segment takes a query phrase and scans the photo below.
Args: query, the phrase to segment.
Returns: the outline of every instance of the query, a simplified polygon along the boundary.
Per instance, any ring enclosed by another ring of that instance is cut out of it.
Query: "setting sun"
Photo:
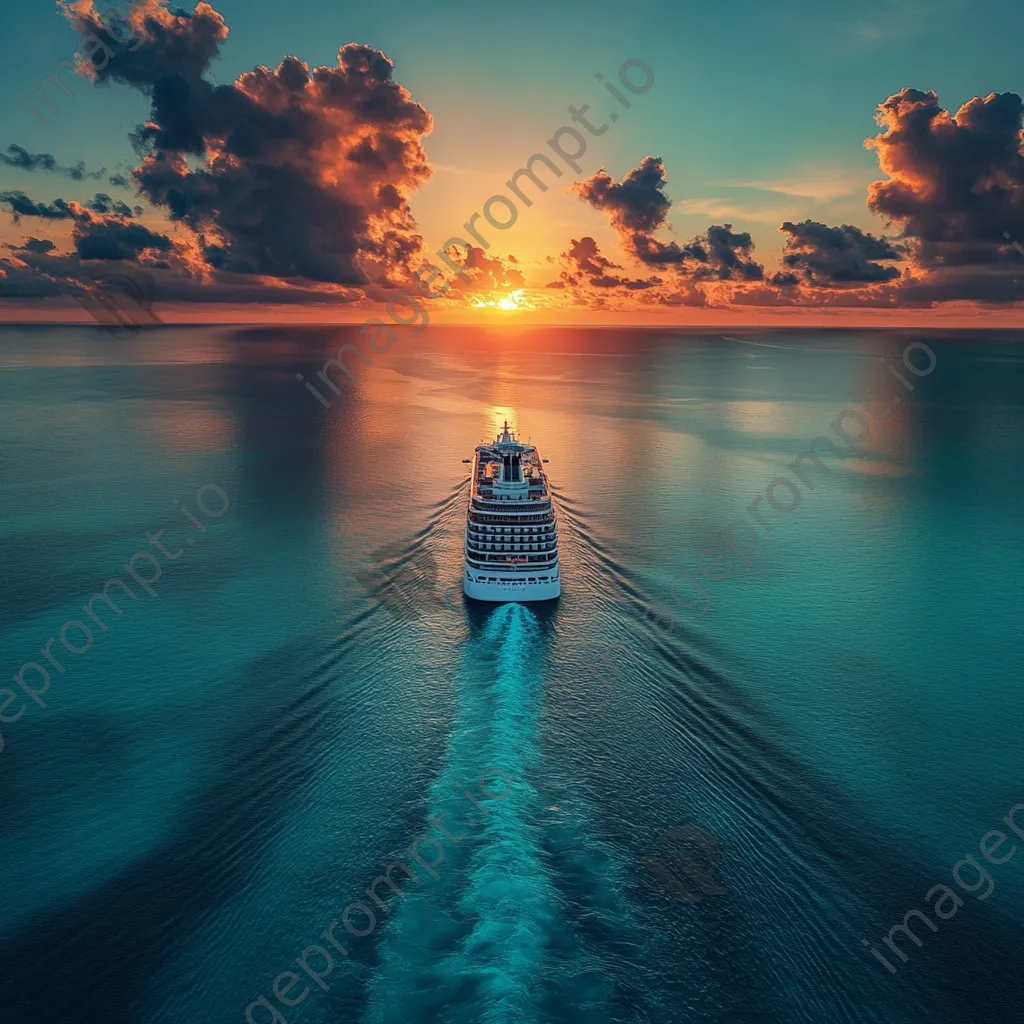
[[[479,297],[473,300],[473,308],[493,308],[508,311],[533,308],[532,304],[524,297],[524,289],[517,289],[498,299],[484,299]]]

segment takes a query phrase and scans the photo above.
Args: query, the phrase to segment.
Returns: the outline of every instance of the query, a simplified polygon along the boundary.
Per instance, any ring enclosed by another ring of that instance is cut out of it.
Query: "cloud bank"
[[[0,192],[0,205],[16,222],[35,221],[35,230],[0,256],[0,297],[44,297],[80,286],[88,264],[123,262],[155,275],[158,301],[349,303],[385,295],[411,278],[423,247],[409,199],[432,175],[423,144],[434,118],[395,78],[394,63],[381,51],[355,41],[341,46],[334,63],[314,68],[293,55],[219,85],[209,73],[228,37],[228,25],[214,6],[202,1],[190,12],[170,8],[167,0],[140,0],[116,19],[101,19],[94,0],[63,0],[59,6],[83,39],[101,40],[79,51],[79,70],[97,83],[127,85],[147,98],[151,111],[131,136],[139,161],[131,172],[109,175],[110,185],[133,190],[149,211],[99,192],[87,200],[35,198],[16,188]],[[717,222],[685,241],[672,238],[666,166],[659,156],[646,156],[618,181],[603,168],[572,186],[577,197],[605,216],[619,246],[608,254],[589,233],[573,237],[553,262],[558,274],[543,290],[550,300],[582,307],[693,306],[922,307],[960,299],[995,305],[1024,300],[1024,273],[1010,240],[1024,237],[1024,154],[1021,147],[1022,99],[1012,92],[972,98],[952,114],[934,93],[907,88],[886,99],[875,111],[880,132],[864,144],[876,153],[883,177],[868,188],[866,209],[883,222],[871,230],[793,216],[781,221],[778,269],[767,273],[749,233]],[[456,276],[443,302],[471,305],[484,295],[527,288],[523,267],[513,256],[498,260],[473,247],[467,277]],[[0,155],[0,164],[27,174],[49,173],[80,183],[107,175],[11,144]],[[39,237],[48,227],[58,240]]]

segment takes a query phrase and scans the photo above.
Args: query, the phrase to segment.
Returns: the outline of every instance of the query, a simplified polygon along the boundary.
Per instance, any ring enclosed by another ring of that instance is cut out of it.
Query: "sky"
[[[348,5],[312,0],[227,0],[174,7],[161,0],[109,3],[36,1],[4,12],[5,59],[0,65],[0,319],[80,319],[82,297],[129,294],[162,319],[348,322],[420,308],[440,322],[650,323],[926,323],[1013,325],[1024,291],[1024,199],[1020,41],[1024,9],[1008,2],[756,3],[746,0],[726,4],[523,2],[498,8],[456,0],[441,7],[408,2]],[[506,182],[536,152],[552,163],[534,165],[545,189],[518,178],[529,205]],[[61,61],[79,62],[61,72],[70,96],[43,82]],[[571,117],[586,104],[588,127]]]

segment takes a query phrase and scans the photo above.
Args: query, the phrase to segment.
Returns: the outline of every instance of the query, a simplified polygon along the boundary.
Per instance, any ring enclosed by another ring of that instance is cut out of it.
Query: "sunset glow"
[[[492,308],[507,311],[514,311],[533,307],[525,301],[523,289],[519,289],[499,298],[487,298],[477,297],[472,303],[472,308]]]
[[[1011,325],[1024,295],[1024,154],[1021,147],[1022,102],[992,57],[972,72],[969,87],[944,81],[945,59],[897,86],[883,59],[871,50],[884,27],[859,38],[866,51],[835,56],[858,65],[868,85],[844,98],[838,112],[781,69],[776,86],[791,105],[813,101],[830,127],[826,145],[817,126],[757,110],[731,88],[713,113],[697,102],[679,105],[681,69],[656,34],[640,53],[595,73],[588,64],[559,72],[560,105],[539,101],[499,131],[486,131],[489,96],[513,94],[514,81],[474,82],[449,94],[438,86],[455,66],[408,45],[419,30],[447,53],[443,36],[389,18],[368,35],[383,46],[303,35],[285,44],[265,34],[259,47],[231,35],[227,17],[212,4],[178,11],[165,0],[140,0],[114,29],[94,0],[75,0],[44,21],[68,49],[90,49],[66,92],[47,84],[51,57],[12,82],[19,133],[0,156],[0,208],[11,216],[0,228],[0,315],[9,319],[81,318],[72,296],[99,298],[114,264],[123,282],[135,273],[146,284],[124,290],[151,297],[158,319],[366,322],[412,295],[426,320],[469,323],[512,312],[544,322],[680,324],[926,322],[934,315]],[[124,101],[151,108],[137,130],[112,116],[81,152],[66,151],[64,126],[87,112],[77,92],[102,85],[90,98],[92,118]],[[742,135],[762,138],[737,161],[710,140],[734,121]],[[398,66],[387,39],[404,40]],[[178,93],[206,97],[183,106]]]

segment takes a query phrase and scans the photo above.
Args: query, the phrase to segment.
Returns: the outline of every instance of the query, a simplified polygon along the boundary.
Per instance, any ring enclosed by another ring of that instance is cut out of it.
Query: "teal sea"
[[[1024,807],[1022,762],[1024,529],[1024,334],[950,332],[431,328],[354,367],[321,402],[303,386],[343,343],[361,344],[354,328],[165,327],[118,340],[93,327],[0,328],[0,698],[1,1021],[22,1024],[291,1024],[992,1024],[1024,1013]],[[477,605],[461,596],[467,467],[462,461],[506,419],[542,451],[558,507],[563,596],[551,605]],[[798,458],[818,436],[821,466]]]

